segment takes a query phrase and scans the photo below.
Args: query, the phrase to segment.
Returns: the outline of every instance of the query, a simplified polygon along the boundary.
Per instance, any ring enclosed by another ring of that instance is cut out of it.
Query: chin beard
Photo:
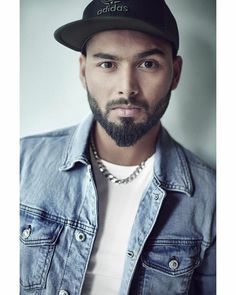
[[[90,107],[95,119],[104,129],[109,136],[115,141],[118,146],[123,147],[128,147],[133,145],[140,139],[153,127],[159,123],[161,118],[164,114],[168,106],[171,95],[171,91],[168,92],[166,96],[161,99],[156,105],[152,112],[148,111],[148,105],[145,103],[140,103],[136,102],[133,98],[127,99],[122,98],[108,104],[106,112],[104,115],[95,98],[92,97],[88,89],[87,90],[88,100]],[[146,110],[147,118],[144,122],[136,123],[134,122],[133,118],[122,117],[119,124],[112,122],[108,120],[107,116],[109,112],[108,105],[110,107],[121,103],[127,104],[132,103],[133,105],[142,106]]]

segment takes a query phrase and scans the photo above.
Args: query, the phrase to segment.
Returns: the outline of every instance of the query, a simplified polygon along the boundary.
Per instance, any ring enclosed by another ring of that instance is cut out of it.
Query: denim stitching
[[[61,289],[64,278],[65,273],[67,266],[68,260],[70,253],[73,240],[74,234],[71,239],[71,241],[68,251],[66,258],[65,266],[64,269],[60,285],[59,290]]]
[[[88,226],[84,224],[79,221],[75,221],[68,219],[64,219],[63,217],[59,217],[51,214],[49,214],[39,209],[30,207],[23,204],[20,205],[20,206],[22,210],[27,212],[33,215],[41,217],[50,221],[54,221],[60,223],[64,225],[68,225],[75,229],[82,229],[89,233],[93,233],[95,232],[95,228]]]
[[[41,279],[39,283],[32,284],[26,285],[24,285],[22,280],[20,278],[20,283],[24,289],[29,290],[33,288],[37,288],[40,289],[42,288],[43,278],[45,272],[47,267],[48,267],[47,260],[51,260],[52,259],[53,251],[54,253],[53,248],[55,247],[51,247],[49,246],[46,248],[48,248],[45,256],[46,256],[44,260],[45,260],[45,262],[43,270],[41,275]],[[52,252],[51,259],[49,255],[50,250],[50,248],[52,248]]]

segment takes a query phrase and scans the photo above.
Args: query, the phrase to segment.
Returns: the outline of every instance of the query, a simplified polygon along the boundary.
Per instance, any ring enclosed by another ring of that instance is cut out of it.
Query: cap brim
[[[80,20],[73,22],[67,24],[57,29],[54,34],[55,39],[60,43],[76,51],[81,51],[83,48],[85,43],[95,34],[103,31],[112,30],[116,30],[120,29],[132,30],[138,31],[160,37],[172,43],[175,48],[176,46],[173,36],[167,36],[165,32],[159,30],[155,27],[146,23],[146,22],[133,18],[121,17],[108,17],[100,18],[95,17],[88,20]]]

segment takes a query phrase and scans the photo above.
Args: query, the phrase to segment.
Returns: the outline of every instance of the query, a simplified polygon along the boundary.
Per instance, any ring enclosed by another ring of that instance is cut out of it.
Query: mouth
[[[132,105],[121,104],[112,107],[111,110],[112,111],[116,112],[118,116],[123,117],[133,117],[141,113],[143,109],[143,108],[138,106]]]

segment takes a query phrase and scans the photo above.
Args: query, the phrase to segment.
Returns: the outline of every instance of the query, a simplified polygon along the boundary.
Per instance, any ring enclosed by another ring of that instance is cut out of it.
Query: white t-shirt
[[[127,184],[115,184],[106,179],[104,175],[99,170],[96,161],[92,155],[92,165],[94,173],[98,196],[99,208],[99,228],[86,275],[82,295],[109,295],[118,294],[119,292],[127,250],[128,241],[134,220],[142,195],[147,186],[153,178],[153,173],[154,155],[146,161],[145,166],[136,179]],[[110,173],[120,179],[128,177],[138,166],[122,166],[102,161]]]

